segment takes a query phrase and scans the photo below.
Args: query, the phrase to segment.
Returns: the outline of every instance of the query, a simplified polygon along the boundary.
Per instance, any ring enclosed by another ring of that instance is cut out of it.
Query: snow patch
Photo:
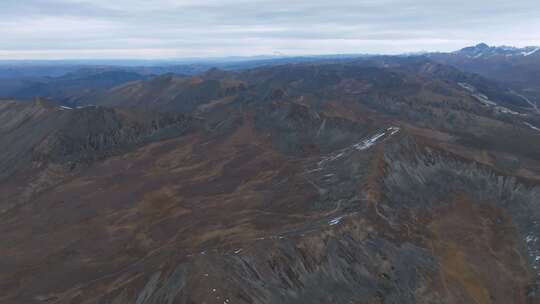
[[[524,124],[528,126],[530,128],[537,131],[540,131],[540,128],[537,127],[527,122],[524,122]]]
[[[533,268],[537,270],[538,270],[539,266],[540,258],[540,252],[538,248],[538,237],[531,233],[526,236],[525,239],[527,250],[529,253],[529,255],[532,260]]]
[[[489,99],[486,95],[479,93],[471,95],[476,99],[482,103],[487,106],[496,106],[497,104]]]
[[[470,92],[476,92],[475,86],[474,88],[472,85],[466,83],[458,82],[458,85],[466,90]]]
[[[513,94],[521,98],[526,101],[529,105],[531,105],[536,112],[540,114],[540,110],[537,105],[536,102],[534,102],[530,100],[526,97],[520,94],[513,91],[510,92]]]
[[[88,104],[90,105],[78,106],[77,105],[76,109],[93,108],[97,108],[97,106],[95,105]]]
[[[501,113],[515,115],[523,115],[522,113],[516,112],[509,109],[505,107],[499,106],[498,106],[494,108]]]
[[[361,151],[361,150],[365,150],[369,148],[375,144],[378,140],[386,134],[387,133],[383,132],[377,134],[372,137],[354,145],[353,146],[355,149]]]
[[[323,165],[327,162],[331,162],[336,160],[346,155],[345,154],[344,152],[343,152],[341,152],[335,155],[332,155],[326,158],[325,158],[318,163],[319,167]]]
[[[394,135],[400,131],[400,128],[396,127],[390,127],[386,130],[390,132],[390,136]]]
[[[387,132],[382,132],[377,134],[372,137],[354,145],[352,146],[357,150],[364,150],[369,148],[375,144],[380,138],[386,135],[388,131],[390,136],[394,135],[401,130],[397,127],[390,127],[385,131]]]
[[[497,103],[491,100],[484,94],[480,92],[473,86],[469,84],[460,82],[459,81],[458,85],[469,92],[470,92],[472,97],[473,97],[484,105],[486,106],[493,107],[497,111],[501,113],[507,114],[518,115],[522,115],[522,114],[514,111],[502,106],[498,106]]]
[[[471,58],[476,58],[474,59],[482,57],[484,54],[483,53],[479,53],[477,54]]]
[[[496,103],[492,101],[485,95],[479,92],[478,91],[475,87],[467,83],[459,82],[458,81],[458,85],[471,93],[473,97],[485,105],[494,106],[496,105]]]
[[[533,50],[528,52],[522,52],[521,54],[524,56],[529,56],[535,53],[540,50],[540,48],[537,48]]]
[[[339,216],[341,217],[337,217],[332,219],[328,222],[330,226],[333,226],[339,224],[343,218],[343,216]]]
[[[385,131],[378,133],[370,138],[366,139],[347,148],[341,150],[324,158],[318,162],[318,168],[314,169],[307,172],[310,173],[323,170],[321,169],[326,163],[335,161],[347,155],[353,150],[361,151],[369,148],[376,144],[383,136],[390,136],[394,135],[400,131],[400,128],[392,126],[386,129]]]

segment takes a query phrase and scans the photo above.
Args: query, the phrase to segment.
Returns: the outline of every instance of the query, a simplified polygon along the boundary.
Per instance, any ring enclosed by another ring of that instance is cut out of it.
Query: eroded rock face
[[[6,101],[0,104],[2,144],[4,148],[2,152],[2,172],[0,178],[4,178],[14,171],[33,161],[50,161],[55,163],[82,162],[101,158],[123,152],[138,145],[171,137],[182,135],[194,124],[194,119],[183,115],[166,115],[146,113],[136,110],[125,109],[121,110],[92,106],[73,108],[62,106],[58,106],[45,100],[39,100],[29,103]]]

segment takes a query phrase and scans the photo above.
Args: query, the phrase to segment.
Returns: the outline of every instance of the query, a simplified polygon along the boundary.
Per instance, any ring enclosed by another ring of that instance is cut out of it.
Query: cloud
[[[540,43],[535,29],[540,28],[540,18],[536,15],[540,8],[540,2],[533,0],[508,1],[504,0],[471,0],[467,1],[445,0],[434,1],[422,0],[337,0],[333,1],[237,0],[222,1],[162,0],[3,0],[0,12],[0,59],[15,58],[47,59],[54,58],[157,58],[270,54],[278,52],[292,55],[334,53],[396,53],[425,50],[451,50],[482,41],[492,44],[511,44],[519,46]]]

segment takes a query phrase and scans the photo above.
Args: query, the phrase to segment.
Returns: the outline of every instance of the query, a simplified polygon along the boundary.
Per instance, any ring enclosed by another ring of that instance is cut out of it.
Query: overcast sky
[[[519,46],[540,45],[540,0],[338,0],[313,0],[309,1],[281,0],[209,0],[0,0],[0,59],[89,59],[93,58],[158,59],[217,56],[240,56],[280,54],[289,55],[363,53],[399,53],[427,50],[449,51],[480,42],[498,45],[502,44]]]

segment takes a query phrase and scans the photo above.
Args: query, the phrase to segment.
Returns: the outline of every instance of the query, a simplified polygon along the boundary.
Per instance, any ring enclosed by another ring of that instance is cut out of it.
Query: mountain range
[[[0,303],[442,303],[538,303],[540,299],[540,115],[537,104],[540,82],[533,76],[540,63],[534,48],[491,47],[481,44],[452,53],[431,53],[418,56],[374,56],[289,59],[276,62],[242,63],[243,67],[202,69],[192,73],[145,73],[122,69],[91,69],[24,83],[0,102],[0,188]]]
[[[443,53],[431,54],[427,56],[436,61],[454,66],[464,71],[475,73],[494,80],[514,89],[526,99],[530,99],[533,103],[537,103],[540,99],[540,87],[537,80],[540,76],[540,47],[527,47],[523,48],[505,47],[491,47],[484,44],[480,44],[473,47],[469,47],[452,53]]]

